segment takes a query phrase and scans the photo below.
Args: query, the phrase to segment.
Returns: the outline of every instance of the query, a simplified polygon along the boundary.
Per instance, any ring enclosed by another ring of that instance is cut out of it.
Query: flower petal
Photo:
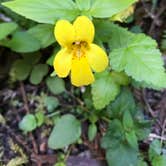
[[[108,65],[108,57],[104,50],[95,44],[90,44],[90,49],[86,52],[86,56],[90,65],[94,71],[99,72],[103,71]]]
[[[94,35],[95,31],[94,26],[92,22],[88,17],[84,16],[80,16],[74,21],[73,25],[76,33],[76,40],[79,41],[85,41],[90,44],[90,42],[91,44],[94,38]]]
[[[65,20],[59,20],[56,24],[55,26],[54,33],[56,39],[61,46],[64,47],[70,46],[74,41],[75,39],[75,31],[73,25],[69,22]]]
[[[84,57],[80,58],[81,59],[77,58],[74,58],[72,61],[71,76],[71,80],[72,84],[78,87],[80,86],[87,85],[91,84],[94,80],[94,77],[89,65],[87,59]]]
[[[69,73],[71,68],[72,58],[72,54],[66,49],[61,49],[57,54],[55,57],[54,62],[54,68],[56,72],[56,74],[60,77],[66,77]]]

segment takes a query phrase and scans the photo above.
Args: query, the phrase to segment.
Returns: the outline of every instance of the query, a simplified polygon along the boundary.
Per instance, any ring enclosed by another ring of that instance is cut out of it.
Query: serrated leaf
[[[32,114],[29,114],[25,115],[21,121],[19,123],[19,128],[24,131],[27,132],[34,130],[37,126],[37,123],[34,115]]]
[[[44,77],[45,76],[47,75],[48,71],[48,66],[45,64],[37,64],[32,70],[32,72],[30,76],[30,81],[31,83],[36,85],[40,83]]]
[[[65,91],[65,84],[63,80],[57,77],[48,77],[46,81],[47,86],[50,91],[54,94],[59,94]]]
[[[138,152],[134,149],[127,145],[123,144],[119,144],[116,148],[107,150],[106,153],[106,158],[109,166],[135,166],[137,164],[137,160]]]
[[[119,72],[124,70],[126,73],[137,81],[143,81],[148,84],[151,84],[158,87],[163,88],[166,86],[165,84],[166,78],[165,70],[163,66],[163,62],[161,56],[161,54],[158,49],[156,49],[157,45],[155,41],[148,37],[143,34],[137,34],[139,35],[134,35],[134,37],[130,41],[126,47],[123,47],[118,49],[114,49],[110,54],[110,62],[112,67],[115,71],[119,71]]]
[[[11,34],[13,32],[17,29],[18,25],[17,24],[13,22],[8,22],[10,23],[1,23],[0,26],[0,40],[5,39],[3,38],[7,37],[7,35]]]
[[[97,128],[96,124],[90,124],[88,130],[88,138],[90,141],[94,141],[93,140],[95,137],[97,133]]]
[[[94,2],[93,0],[92,6],[90,10],[91,15],[95,17],[103,18],[106,17],[110,17],[124,10],[134,3],[135,2],[137,1],[135,0],[117,0],[119,1],[115,0],[95,0]]]
[[[32,65],[28,63],[27,62],[27,61],[23,59],[24,60],[20,59],[22,60],[16,60],[13,65],[11,70],[12,76],[13,74],[16,79],[21,81],[27,79],[27,78],[29,75],[32,68]]]
[[[25,53],[32,52],[36,51],[40,49],[40,42],[35,38],[26,32],[17,32],[15,33],[14,33],[11,40],[5,42],[5,45],[13,50],[13,51],[21,53]]]
[[[55,38],[53,33],[54,29],[53,25],[45,24],[41,24],[37,25],[28,30],[27,32],[37,39],[39,41],[40,41],[41,48],[45,48],[54,43],[55,42]]]
[[[53,149],[57,149],[64,148],[64,147],[77,141],[79,138],[81,134],[81,128],[80,121],[77,120],[73,115],[67,114],[63,116],[58,120],[58,121],[55,126],[49,138],[48,143],[49,147]]]
[[[38,22],[42,23],[55,24],[55,21],[58,19],[65,19],[72,20],[79,14],[79,10],[77,9],[75,4],[73,1],[69,0],[60,0],[62,1],[56,0],[42,0],[44,1],[38,0],[15,0],[13,1],[2,3],[4,6],[9,8],[16,13]]]
[[[48,112],[50,112],[54,111],[54,109],[58,107],[59,103],[58,99],[56,97],[50,96],[46,96],[46,99],[45,97],[44,103],[47,108]]]
[[[92,93],[93,103],[96,109],[101,109],[105,107],[107,105],[112,101],[113,101],[118,94],[120,90],[120,88],[118,84],[114,82],[114,81],[111,76],[109,72],[105,72],[101,73],[97,73],[95,76],[96,80],[95,81],[92,85]]]

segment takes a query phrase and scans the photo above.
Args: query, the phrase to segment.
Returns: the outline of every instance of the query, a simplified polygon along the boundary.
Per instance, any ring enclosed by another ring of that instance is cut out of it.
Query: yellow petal
[[[90,65],[94,71],[99,72],[103,71],[108,65],[108,57],[104,50],[95,44],[90,44],[90,49],[86,52],[86,56]]]
[[[90,42],[91,44],[94,38],[94,35],[95,31],[94,26],[92,22],[88,17],[84,16],[80,16],[74,21],[73,25],[76,33],[76,40],[79,41],[85,41],[90,44]]]
[[[69,46],[74,42],[75,38],[75,31],[73,25],[69,22],[65,20],[61,20],[57,22],[55,26],[54,33],[56,39],[59,44],[63,47],[67,47]]]
[[[54,67],[56,74],[60,77],[66,77],[69,73],[71,68],[72,56],[72,55],[68,50],[64,48],[65,49],[60,50],[55,57],[54,62]]]
[[[80,86],[87,85],[91,84],[94,80],[94,77],[89,65],[87,59],[84,57],[80,58],[81,59],[77,58],[74,58],[72,61],[71,76],[71,80],[72,84],[78,87]]]

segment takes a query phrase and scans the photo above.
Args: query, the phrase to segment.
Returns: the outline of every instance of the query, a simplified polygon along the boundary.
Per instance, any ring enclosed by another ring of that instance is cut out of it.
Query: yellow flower
[[[105,51],[95,44],[92,43],[94,38],[95,32],[94,26],[90,19],[88,17],[84,16],[79,16],[74,22],[73,24],[72,24],[66,20],[59,20],[56,24],[54,31],[55,37],[58,42],[61,46],[62,47],[55,57],[54,62],[54,68],[56,72],[59,77],[67,77],[70,73],[71,77],[71,80],[72,84],[79,87],[79,86],[88,85],[94,82],[94,76],[92,72],[92,70],[99,72],[103,71],[107,66],[108,64],[108,58],[105,52]]]

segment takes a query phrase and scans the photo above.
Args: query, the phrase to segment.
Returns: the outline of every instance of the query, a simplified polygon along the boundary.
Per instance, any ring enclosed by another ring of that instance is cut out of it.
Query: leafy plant
[[[15,0],[11,1],[3,1],[2,6],[3,10],[12,17],[12,21],[7,23],[5,22],[0,23],[0,45],[9,51],[13,58],[10,73],[10,77],[12,81],[29,81],[32,87],[39,85],[39,89],[35,92],[36,96],[30,94],[28,100],[35,103],[35,113],[26,114],[19,124],[19,128],[25,132],[31,132],[46,123],[46,125],[54,125],[48,140],[48,146],[52,149],[63,149],[71,144],[78,143],[82,133],[81,124],[85,122],[89,125],[86,131],[89,141],[93,141],[100,130],[100,122],[104,123],[108,127],[106,131],[102,133],[103,137],[101,141],[101,146],[105,149],[108,165],[113,166],[147,166],[145,159],[153,166],[162,166],[166,165],[166,159],[161,150],[161,144],[157,141],[151,142],[147,158],[139,151],[139,142],[147,138],[150,132],[151,121],[146,120],[142,112],[142,107],[138,106],[132,94],[131,89],[136,87],[143,88],[150,88],[156,90],[161,90],[166,88],[166,75],[162,55],[155,40],[144,34],[139,26],[132,26],[130,31],[113,21],[128,22],[132,22],[134,15],[130,21],[126,20],[134,11],[134,7],[137,0],[66,0]],[[76,88],[67,83],[68,79],[61,79],[70,75],[71,83],[80,88]],[[162,50],[165,50],[165,33],[161,44]],[[55,165],[65,165],[64,157],[63,160],[59,160]],[[6,123],[2,115],[1,122],[4,126]],[[19,22],[23,19],[23,25]],[[17,157],[17,163],[21,163]],[[53,122],[48,118],[52,118]],[[17,14],[12,13],[11,10]],[[29,21],[24,18],[30,19]]]

